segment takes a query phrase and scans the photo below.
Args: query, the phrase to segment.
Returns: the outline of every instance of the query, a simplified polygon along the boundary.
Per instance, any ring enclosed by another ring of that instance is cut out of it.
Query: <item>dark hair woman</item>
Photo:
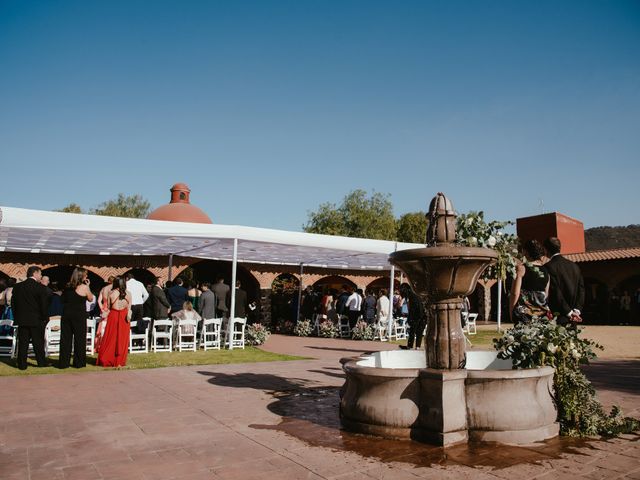
[[[548,320],[552,318],[547,302],[549,283],[549,275],[542,263],[542,258],[544,250],[541,244],[536,240],[529,240],[520,246],[526,260],[517,266],[516,275],[510,293],[510,308],[511,318],[514,323],[528,323],[534,320]]]
[[[108,303],[109,313],[106,320],[106,325],[98,353],[97,365],[108,367],[121,367],[126,365],[128,353],[130,332],[131,304],[131,294],[127,291],[126,280],[122,277],[116,277],[113,282],[111,290],[108,297]]]
[[[61,320],[61,334],[60,345],[59,368],[68,368],[71,360],[71,350],[73,344],[73,367],[78,368],[86,367],[86,346],[87,316],[87,301],[93,302],[94,296],[89,287],[89,281],[87,277],[87,270],[83,268],[75,268],[71,276],[70,282],[62,294],[63,310]]]

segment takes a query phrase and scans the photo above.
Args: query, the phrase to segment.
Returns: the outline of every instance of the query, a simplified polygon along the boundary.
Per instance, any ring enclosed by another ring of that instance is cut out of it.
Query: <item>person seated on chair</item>
[[[190,301],[183,302],[183,309],[176,312],[172,314],[172,318],[176,320],[195,320],[196,324],[202,320],[202,317],[194,310],[193,305]],[[195,333],[193,325],[181,325],[179,328],[181,329],[182,335],[192,335]],[[175,329],[175,335],[177,339],[177,329]]]

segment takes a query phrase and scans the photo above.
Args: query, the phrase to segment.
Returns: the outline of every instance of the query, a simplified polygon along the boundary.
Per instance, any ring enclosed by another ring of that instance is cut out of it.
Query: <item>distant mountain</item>
[[[612,227],[605,226],[586,229],[585,232],[586,251],[608,249],[625,248],[636,247],[640,247],[640,225],[635,225]]]

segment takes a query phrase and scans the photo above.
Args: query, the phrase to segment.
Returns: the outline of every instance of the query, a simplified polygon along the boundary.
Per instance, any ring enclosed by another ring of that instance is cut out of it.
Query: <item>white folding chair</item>
[[[200,346],[203,346],[205,351],[208,349],[221,349],[221,336],[222,318],[213,318],[211,319],[204,319],[201,332],[200,342]]]
[[[383,320],[379,319],[376,323],[375,327],[376,329],[376,339],[382,342],[384,341],[388,341],[389,339],[387,335],[388,333],[388,320]]]
[[[13,320],[6,319],[4,320],[0,320],[0,356],[13,357],[16,349],[16,329],[13,325]]]
[[[151,320],[149,317],[145,317],[142,319],[146,321],[146,327],[144,333],[137,333],[133,329],[137,327],[137,321],[130,321],[130,330],[129,353],[148,353],[149,349],[149,324]],[[134,345],[134,339],[137,342]]]
[[[197,321],[190,319],[179,319],[177,327],[177,346],[179,351],[187,350],[191,350],[195,352],[197,347]],[[185,327],[191,326],[191,333],[184,333]]]
[[[52,354],[59,354],[60,350],[61,322],[59,318],[55,319],[50,319],[46,326],[45,331],[45,354],[48,356]]]
[[[87,319],[86,347],[86,352],[90,355],[94,354],[94,348],[96,325],[97,321],[101,318],[91,317]]]
[[[398,340],[407,339],[407,334],[406,317],[401,317],[399,318],[394,318],[394,325],[393,329],[394,333],[394,337]]]
[[[229,319],[228,324],[227,341],[227,345],[229,345],[229,341],[234,348],[245,348],[245,336],[246,318],[235,318],[233,319]],[[237,331],[236,326],[241,326]]]
[[[155,320],[153,325],[152,334],[152,348],[154,353],[159,351],[162,352],[172,352],[173,321],[169,319],[162,319],[160,320]]]
[[[462,312],[463,318],[467,319],[466,320],[465,325],[463,331],[469,335],[473,335],[477,334],[477,327],[476,322],[478,315],[477,313],[468,313]]]
[[[340,315],[339,318],[339,328],[340,336],[343,338],[350,338],[351,334],[351,328],[350,328],[348,316],[344,315]]]

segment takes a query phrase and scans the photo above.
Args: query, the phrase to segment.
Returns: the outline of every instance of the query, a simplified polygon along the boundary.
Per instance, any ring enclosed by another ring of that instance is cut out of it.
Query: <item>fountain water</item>
[[[524,370],[512,370],[510,361],[498,360],[495,352],[467,352],[461,324],[462,297],[472,293],[481,274],[498,256],[492,249],[455,246],[455,213],[451,202],[441,192],[431,202],[428,215],[430,220],[425,247],[391,253],[390,262],[402,269],[425,304],[427,314],[426,355],[417,351],[380,352],[357,359],[342,359],[346,380],[341,393],[340,413],[343,426],[349,430],[395,438],[412,438],[444,446],[471,440],[495,441],[516,444],[530,443],[558,435],[557,415],[552,394],[553,369],[549,367]]]

